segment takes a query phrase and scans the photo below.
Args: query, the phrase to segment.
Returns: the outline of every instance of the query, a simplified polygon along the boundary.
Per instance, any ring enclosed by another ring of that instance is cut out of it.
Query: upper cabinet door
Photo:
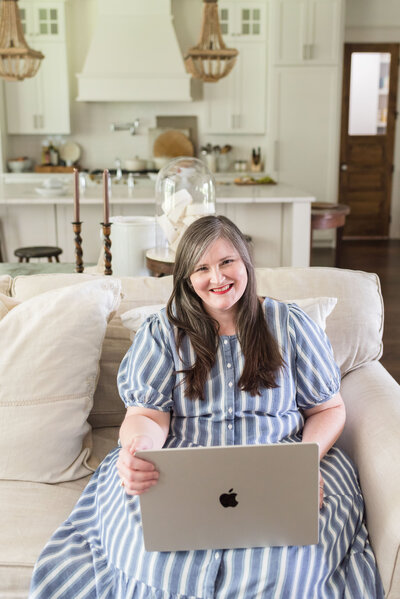
[[[341,25],[343,0],[272,0],[271,36],[273,40],[273,63],[280,65],[298,65],[337,64],[340,60],[341,37],[340,32]]]
[[[227,46],[238,49],[239,53],[236,63],[231,72],[226,77],[215,83],[204,83],[204,97],[206,101],[205,128],[205,133],[228,134],[260,134],[265,132],[266,94],[266,12],[267,6],[266,2],[235,1],[234,0],[219,2],[220,25],[223,38]]]
[[[222,2],[219,2],[219,15],[220,25],[222,36],[225,39],[230,37],[236,35],[235,12],[235,3],[231,0],[226,0]]]
[[[219,16],[222,35],[225,41],[228,40],[230,46],[234,40],[238,38],[242,41],[264,41],[266,38],[265,14],[266,10],[266,6],[265,2],[252,2],[244,0],[240,2],[235,2],[231,0],[219,2]]]
[[[308,41],[309,45],[307,61],[313,64],[337,64],[341,58],[342,37],[340,33],[341,29],[342,13],[342,0],[309,0],[308,11]]]
[[[266,5],[258,2],[244,2],[237,5],[236,18],[236,32],[242,41],[264,41],[266,38],[266,14]]]
[[[20,82],[4,82],[5,91],[7,123],[8,134],[70,134],[69,91],[67,56],[65,37],[65,7],[64,0],[34,0],[30,1],[20,0],[19,5],[22,27],[28,43],[32,48],[43,52],[44,58],[37,74],[32,78],[28,78]]]
[[[32,78],[28,78],[20,82],[5,82],[5,92],[8,134],[70,134],[69,94],[68,81],[66,66],[66,50],[65,45],[42,41],[41,49],[46,56],[37,74]]]
[[[302,62],[305,57],[306,52],[307,32],[307,0],[275,0],[272,5],[271,34],[274,47],[273,57],[276,64],[297,64]]]
[[[64,6],[58,2],[38,2],[34,4],[34,28],[36,37],[46,41],[65,41],[65,39]]]
[[[64,5],[63,1],[51,1],[41,0],[28,2],[27,0],[20,0],[19,4],[18,2],[23,31],[28,42],[34,44],[36,40],[51,41],[65,41],[65,20]]]
[[[34,78],[28,78],[23,81],[17,82],[10,82],[6,81],[4,84],[6,107],[7,123],[7,130],[9,134],[22,134],[41,133],[38,129],[40,125],[39,118],[40,111],[39,102],[39,86],[38,81],[40,70]]]
[[[33,35],[34,26],[33,28],[33,3],[25,0],[19,0],[18,5],[19,11],[22,28],[24,34],[27,39]]]

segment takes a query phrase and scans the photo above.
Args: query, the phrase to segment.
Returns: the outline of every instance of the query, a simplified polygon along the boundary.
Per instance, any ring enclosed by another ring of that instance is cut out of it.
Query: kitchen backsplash
[[[232,146],[230,170],[234,170],[234,162],[239,160],[251,162],[252,147],[260,147],[262,158],[264,160],[266,141],[264,136],[224,135],[209,135],[202,133],[202,102],[194,102],[189,107],[185,105],[179,113],[166,114],[166,105],[154,106],[143,105],[139,103],[131,104],[94,104],[72,103],[71,112],[72,135],[62,137],[63,141],[74,140],[81,148],[80,164],[84,168],[112,168],[117,158],[123,162],[136,156],[149,160],[153,157],[149,129],[171,122],[173,128],[179,128],[177,124],[180,120],[184,121],[190,117],[197,122],[195,139],[191,136],[196,155],[200,157],[200,148],[209,145],[222,147],[226,145]],[[31,135],[9,135],[7,142],[7,157],[29,156],[36,164],[41,163],[42,142],[49,136]],[[128,131],[111,131],[110,126],[113,122],[120,123],[131,122],[138,118],[140,122],[135,135],[131,135]],[[185,115],[183,109],[189,109]],[[178,105],[174,105],[175,111]]]

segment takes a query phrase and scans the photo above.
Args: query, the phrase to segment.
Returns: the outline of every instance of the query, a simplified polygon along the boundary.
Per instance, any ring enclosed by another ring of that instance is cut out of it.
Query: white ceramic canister
[[[207,166],[212,173],[216,172],[217,168],[217,158],[215,154],[213,153],[207,153],[205,156],[205,161]]]
[[[148,276],[149,272],[146,267],[146,260],[145,255],[147,250],[155,247],[155,217],[147,216],[116,216],[111,218],[112,224],[112,229],[111,233],[112,243],[112,268],[114,276]]]

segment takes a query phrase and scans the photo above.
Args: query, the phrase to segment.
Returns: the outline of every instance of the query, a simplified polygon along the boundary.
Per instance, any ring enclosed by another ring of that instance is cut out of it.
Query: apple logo
[[[237,493],[233,493],[233,489],[234,488],[230,489],[228,493],[224,493],[220,495],[219,500],[221,504],[224,508],[230,507],[234,507],[238,505],[238,500],[237,502],[236,497]]]

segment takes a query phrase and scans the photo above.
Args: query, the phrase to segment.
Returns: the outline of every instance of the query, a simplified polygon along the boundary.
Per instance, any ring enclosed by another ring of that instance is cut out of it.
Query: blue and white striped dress
[[[332,448],[322,461],[321,469],[325,484],[324,505],[320,512],[320,541],[318,545],[226,550],[178,552],[146,552],[143,544],[139,500],[126,494],[121,486],[115,465],[119,449],[115,448],[105,459],[94,474],[69,518],[53,535],[37,561],[31,584],[30,599],[316,599],[381,599],[383,592],[363,519],[364,507],[356,473],[349,459],[338,448]],[[143,406],[172,413],[171,427],[165,447],[250,444],[300,441],[304,420],[301,411],[331,398],[339,390],[340,376],[326,335],[295,305],[287,305],[267,298],[264,302],[266,317],[280,345],[286,365],[278,380],[279,386],[254,397],[238,388],[237,384],[243,367],[243,357],[237,336],[221,336],[215,363],[207,382],[204,401],[186,400],[179,370],[184,366],[176,350],[174,331],[163,310],[147,319],[138,332],[131,347],[121,364],[118,379],[120,394],[126,406]],[[194,353],[187,339],[180,354],[189,364],[194,362]],[[160,506],[167,518],[169,506]]]

